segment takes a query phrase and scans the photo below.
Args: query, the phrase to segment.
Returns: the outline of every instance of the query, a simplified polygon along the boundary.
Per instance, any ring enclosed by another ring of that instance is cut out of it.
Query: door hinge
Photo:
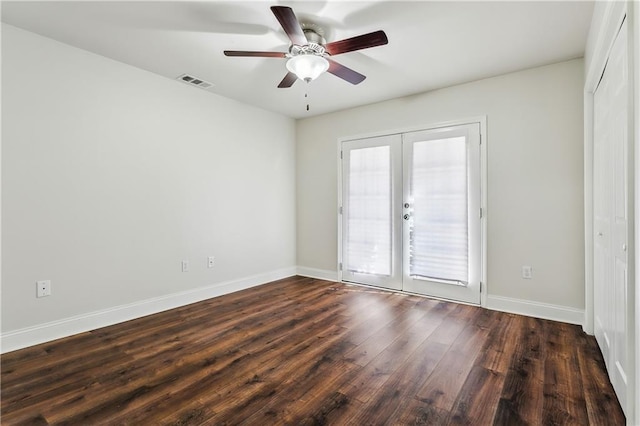
[[[341,263],[339,263],[339,270],[342,271],[343,269],[343,264]]]
[[[480,134],[479,137],[479,143],[481,146],[482,142],[482,134]]]
[[[479,215],[480,218],[484,217],[483,216],[483,210],[484,209],[480,208]]]
[[[479,289],[480,293],[482,293],[483,285],[482,286],[482,281],[480,281],[480,291]]]
[[[340,154],[340,158],[343,159],[343,151],[341,151]]]
[[[339,208],[339,214],[342,215],[343,213],[343,208],[341,205]]]

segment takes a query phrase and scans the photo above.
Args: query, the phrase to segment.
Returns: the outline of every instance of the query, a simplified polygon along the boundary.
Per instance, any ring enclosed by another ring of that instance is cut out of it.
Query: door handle
[[[410,217],[410,215],[408,214],[406,214],[402,217],[406,220],[408,220]]]
[[[408,203],[404,203],[404,208],[409,208],[410,206],[410,204]]]

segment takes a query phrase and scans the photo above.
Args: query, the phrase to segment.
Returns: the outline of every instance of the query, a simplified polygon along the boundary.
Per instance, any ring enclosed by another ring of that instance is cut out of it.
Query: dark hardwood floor
[[[449,425],[623,425],[625,420],[604,369],[602,357],[593,338],[584,334],[578,326],[492,311],[474,307],[307,278],[294,277],[244,291],[3,355],[1,359],[2,424],[137,425],[173,424],[178,425],[263,425],[280,424],[303,425]]]

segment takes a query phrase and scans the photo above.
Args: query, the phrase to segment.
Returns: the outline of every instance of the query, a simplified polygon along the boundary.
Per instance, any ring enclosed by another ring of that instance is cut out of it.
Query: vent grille
[[[176,78],[179,80],[191,85],[199,87],[205,89],[215,86],[211,83],[200,78],[188,74],[184,74]]]

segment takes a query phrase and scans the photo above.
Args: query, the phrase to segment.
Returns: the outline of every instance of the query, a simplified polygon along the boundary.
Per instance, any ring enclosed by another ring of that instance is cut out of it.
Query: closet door
[[[630,207],[629,162],[627,58],[627,26],[625,21],[615,41],[600,84],[594,95],[594,283],[594,327],[596,338],[603,354],[610,378],[621,405],[625,409],[627,405],[628,371],[629,364],[628,355],[628,248]]]
[[[612,351],[613,330],[611,316],[613,312],[611,288],[613,288],[612,275],[612,267],[613,263],[611,251],[612,241],[612,208],[613,168],[610,130],[608,100],[610,90],[608,79],[603,79],[594,97],[594,329],[595,335],[608,367],[610,355]]]

